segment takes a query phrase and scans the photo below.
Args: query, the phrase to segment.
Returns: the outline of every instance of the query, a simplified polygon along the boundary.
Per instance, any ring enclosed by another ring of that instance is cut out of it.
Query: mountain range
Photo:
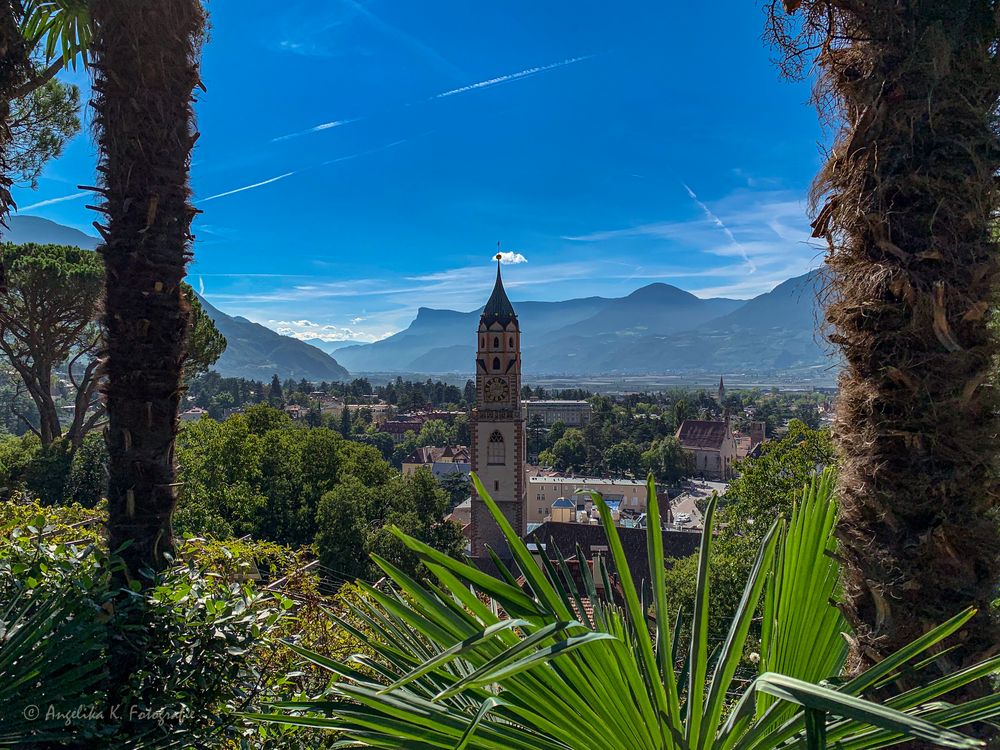
[[[822,317],[818,301],[822,283],[819,270],[783,282],[772,290],[746,301],[723,298],[703,299],[666,283],[648,284],[621,298],[590,297],[554,302],[524,301],[515,304],[522,332],[524,372],[528,377],[602,375],[685,375],[722,372],[755,375],[827,373],[836,363],[816,330]],[[242,317],[227,315],[200,297],[206,311],[229,342],[226,351],[214,367],[220,374],[264,380],[276,373],[283,378],[304,378],[315,381],[344,380],[351,373],[472,374],[476,331],[481,309],[467,312],[422,307],[406,329],[375,343],[303,341],[288,337]],[[13,216],[5,239],[15,242],[51,242],[95,248],[99,240],[83,232],[38,217]]]
[[[821,283],[818,270],[785,281],[771,291],[746,301],[722,298],[702,299],[668,284],[656,283],[645,286],[622,298],[591,297],[558,302],[522,302],[514,304],[521,324],[524,371],[527,376],[623,374],[688,374],[720,371],[758,374],[823,370],[833,363],[816,329],[820,314],[818,299]],[[459,373],[473,369],[476,326],[481,310],[466,312],[421,308],[408,328],[379,342],[336,349],[338,361],[353,372]]]
[[[227,348],[213,368],[225,377],[240,377],[268,381],[275,373],[281,378],[305,379],[315,382],[344,380],[349,378],[349,372],[326,352],[305,342],[279,334],[272,330],[242,317],[227,315],[199,296],[203,308],[227,341]],[[9,222],[9,230],[4,232],[4,240],[20,244],[28,242],[72,245],[94,250],[100,242],[97,238],[75,229],[39,217],[14,215]]]

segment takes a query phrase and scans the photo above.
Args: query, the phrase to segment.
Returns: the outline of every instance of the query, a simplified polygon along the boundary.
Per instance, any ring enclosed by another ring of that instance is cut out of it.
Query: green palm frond
[[[850,630],[839,608],[830,605],[838,596],[838,566],[833,556],[836,546],[833,532],[836,521],[836,505],[833,499],[834,474],[827,472],[805,489],[800,502],[794,507],[766,589],[762,620],[760,671],[777,673],[810,682],[817,682],[837,674],[847,655],[847,642],[842,635]],[[767,693],[759,693],[756,702],[757,716],[761,717],[776,699]],[[781,711],[786,715],[795,708],[786,704]]]
[[[596,558],[593,572],[580,557],[581,591],[560,552],[546,550],[537,563],[476,478],[476,488],[503,532],[525,586],[516,585],[513,570],[501,581],[398,532],[398,536],[421,560],[437,581],[416,582],[384,560],[375,559],[393,585],[386,591],[366,585],[367,598],[350,612],[352,621],[365,623],[366,633],[345,620],[341,624],[370,643],[375,658],[358,656],[342,663],[294,646],[303,657],[337,675],[329,695],[319,702],[284,703],[256,719],[339,730],[346,745],[383,748],[421,748],[606,750],[766,750],[780,746],[878,748],[915,737],[944,747],[967,748],[981,745],[953,729],[1000,715],[1000,700],[989,698],[955,707],[938,701],[946,692],[998,670],[998,658],[878,704],[864,699],[867,689],[886,686],[969,620],[973,612],[962,613],[862,675],[835,686],[821,683],[840,674],[845,656],[840,633],[847,628],[830,599],[836,592],[836,562],[830,555],[835,513],[829,474],[808,487],[788,523],[776,522],[764,539],[725,639],[717,647],[709,642],[707,621],[716,502],[708,507],[699,556],[697,590],[687,654],[678,660],[675,624],[668,615],[662,571],[665,565],[655,488],[651,486],[647,535],[652,595],[648,603],[639,597],[609,508],[598,493],[593,496],[609,541],[610,561]],[[749,632],[763,597],[762,673],[750,682],[740,678]],[[599,581],[607,593],[616,577],[622,597],[620,604],[599,595]]]
[[[22,25],[22,33],[32,46],[41,44],[46,62],[61,59],[64,65],[69,65],[75,69],[77,59],[87,64],[88,52],[92,37],[92,32],[89,0],[27,0],[25,4]]]
[[[34,590],[17,596],[0,614],[0,746],[36,744],[66,736],[65,714],[95,703],[99,697],[97,690],[103,677],[104,660],[102,654],[104,628],[86,602],[76,601],[70,592],[64,594]]]

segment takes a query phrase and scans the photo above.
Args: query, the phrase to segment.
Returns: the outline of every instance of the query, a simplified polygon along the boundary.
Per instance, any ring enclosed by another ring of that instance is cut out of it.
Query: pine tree
[[[351,413],[345,399],[345,404],[341,416],[340,427],[340,431],[343,437],[348,438],[352,435],[352,424]]]
[[[274,374],[272,378],[268,394],[268,401],[274,406],[278,407],[283,405],[284,399],[282,386],[279,378],[277,374]]]

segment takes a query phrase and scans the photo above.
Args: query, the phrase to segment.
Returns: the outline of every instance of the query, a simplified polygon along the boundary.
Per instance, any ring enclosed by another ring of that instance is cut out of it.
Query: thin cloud
[[[200,203],[206,202],[264,186],[286,178],[296,174],[296,171],[291,171],[266,180],[210,196],[195,202]]]
[[[18,207],[18,213],[36,209],[68,201],[87,197],[92,194],[88,191],[75,193],[70,195],[45,200],[26,206]]]
[[[324,166],[354,159],[364,156],[374,154],[403,144],[409,141],[409,138],[403,138],[381,146],[352,154],[331,159],[322,162],[321,165]]]
[[[323,161],[318,164],[285,173],[269,179],[213,195],[196,201],[196,203],[202,203],[231,195],[265,186],[294,175],[324,166],[354,159],[389,149],[407,142],[410,139],[402,139],[371,149]]]
[[[709,220],[722,231],[730,241],[734,247],[738,249],[742,258],[747,265],[750,273],[755,273],[758,269],[741,243],[737,240],[735,236],[725,224],[700,200],[692,189],[687,184],[682,183],[689,196],[701,209]]]
[[[321,123],[307,129],[272,138],[270,142],[280,142],[306,135],[332,129],[356,122],[362,118],[353,118],[351,119],[337,120]]]
[[[443,92],[431,97],[431,99],[438,99],[472,91],[483,89],[533,76],[537,74],[583,61],[593,58],[594,54],[567,59],[547,65],[530,68],[518,72],[497,77]]]
[[[510,82],[530,77],[544,72],[591,59],[596,55],[586,55],[566,59],[558,62],[542,66],[538,66],[513,73],[478,82],[440,93],[428,98],[426,101],[431,101]],[[284,141],[358,122],[366,118],[363,117],[328,121],[303,130],[271,138],[272,143]],[[371,15],[367,10],[361,9],[367,15]]]
[[[514,264],[527,263],[527,258],[522,254],[509,251],[500,253],[500,263],[505,265]]]
[[[598,231],[580,235],[562,235],[561,239],[574,242],[598,242],[626,238],[643,238],[670,239],[691,230],[692,224],[688,222],[678,222],[664,221],[637,225],[622,229]]]
[[[367,20],[371,25],[387,36],[392,37],[402,42],[449,73],[453,77],[461,79],[463,72],[434,49],[412,34],[387,22],[356,0],[343,0],[344,4],[352,9]]]

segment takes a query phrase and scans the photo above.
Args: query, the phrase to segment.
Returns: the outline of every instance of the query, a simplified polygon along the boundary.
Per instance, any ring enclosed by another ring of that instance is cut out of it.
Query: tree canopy
[[[399,547],[396,538],[382,528],[394,523],[450,554],[457,554],[465,544],[458,527],[442,519],[452,506],[452,496],[426,471],[412,477],[401,477],[373,446],[347,440],[332,429],[300,427],[279,410],[262,403],[222,422],[206,419],[186,424],[179,437],[177,454],[182,484],[175,524],[179,532],[197,534],[209,533],[222,538],[246,535],[296,546],[316,543],[322,563],[342,579],[367,576],[371,569],[368,553],[377,552],[415,573],[416,560]],[[19,459],[15,451],[9,460],[16,463]]]
[[[97,350],[101,337],[95,320],[103,287],[103,263],[95,253],[69,245],[0,244],[0,259],[7,272],[7,288],[0,293],[0,348],[20,377],[37,410],[37,426],[27,414],[20,417],[39,435],[43,445],[49,445],[63,434],[57,407],[52,395],[52,380],[56,366],[67,363],[68,377],[75,389],[73,421],[69,429],[70,442],[78,442],[99,417],[96,390]]]
[[[101,423],[105,410],[99,396],[99,353],[102,343],[102,329],[97,321],[103,292],[104,268],[101,256],[91,251],[72,246],[30,243],[22,245],[0,244],[0,262],[6,270],[8,284],[0,293],[0,348],[32,401],[35,412],[22,411],[18,418],[48,446],[64,436],[72,453],[78,448],[86,434]],[[184,289],[191,307],[191,323],[185,366],[189,377],[202,373],[215,362],[225,349],[225,339],[202,308],[190,287],[185,284]],[[53,380],[58,373],[65,376],[62,388],[71,415],[67,426],[60,417],[61,405],[53,395]]]

